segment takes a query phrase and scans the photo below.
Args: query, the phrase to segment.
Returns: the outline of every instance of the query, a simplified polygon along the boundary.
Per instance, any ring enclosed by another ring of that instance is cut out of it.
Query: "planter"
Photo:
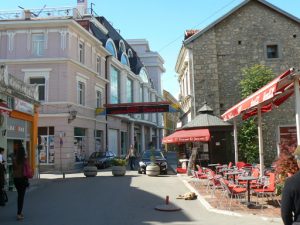
[[[126,172],[126,167],[124,166],[113,166],[112,168],[112,172],[113,176],[124,176]]]
[[[146,170],[146,174],[149,176],[158,176],[160,173],[160,167],[157,165],[149,164],[148,166],[147,164]]]
[[[97,174],[97,167],[95,166],[89,166],[89,165],[85,167],[84,166],[83,171],[85,176],[88,177],[95,177]]]

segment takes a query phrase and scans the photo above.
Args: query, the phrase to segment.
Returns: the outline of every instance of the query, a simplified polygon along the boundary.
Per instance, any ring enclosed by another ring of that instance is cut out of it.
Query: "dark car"
[[[111,162],[116,156],[113,152],[109,151],[105,152],[93,152],[90,156],[88,160],[84,163],[85,165],[89,162],[90,162],[95,165],[98,169],[102,168],[106,168],[110,166],[111,166]]]
[[[146,150],[142,155],[141,159],[139,163],[138,173],[142,174],[142,173],[146,174],[146,167],[152,162],[151,159],[152,153],[153,155],[155,160],[155,164],[157,164],[160,168],[160,174],[167,174],[167,167],[168,169],[167,161],[163,154],[160,150],[156,150],[152,151],[150,150]]]

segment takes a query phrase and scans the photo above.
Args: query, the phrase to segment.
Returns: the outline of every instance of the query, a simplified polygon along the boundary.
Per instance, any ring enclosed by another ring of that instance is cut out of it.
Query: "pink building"
[[[138,115],[96,116],[95,109],[101,107],[106,103],[116,103],[150,101],[161,101],[161,94],[156,91],[148,78],[147,69],[140,61],[135,52],[104,18],[85,14],[86,9],[84,4],[78,2],[78,10],[70,8],[46,9],[37,17],[35,12],[30,10],[18,11],[1,15],[0,25],[0,63],[6,64],[9,72],[28,83],[38,85],[40,106],[38,132],[39,145],[37,149],[38,160],[42,170],[70,170],[82,166],[82,161],[95,151],[104,151],[109,150],[118,155],[125,154],[129,144],[134,143],[140,151],[145,150],[149,141],[154,141],[158,147],[161,137],[161,115]],[[15,15],[11,19],[9,15]]]

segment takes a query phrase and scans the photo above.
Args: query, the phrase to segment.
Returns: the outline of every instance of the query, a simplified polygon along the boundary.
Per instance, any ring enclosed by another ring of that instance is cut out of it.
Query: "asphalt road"
[[[26,194],[24,209],[24,213],[25,217],[24,221],[16,221],[16,193],[9,193],[9,203],[4,207],[0,207],[0,225],[12,225],[16,224],[31,225],[158,225],[162,224],[177,225],[213,225],[217,224],[244,225],[250,225],[283,224],[279,222],[267,221],[254,216],[246,216],[242,217],[230,216],[208,212],[198,200],[188,201],[176,199],[179,194],[183,194],[190,191],[184,184],[181,177],[174,175],[170,175],[155,177],[150,177],[146,175],[141,175],[134,171],[127,171],[126,176],[122,177],[113,177],[110,171],[98,172],[98,177],[86,178],[81,174],[67,175],[67,179],[41,179],[37,184],[32,186]],[[166,195],[170,196],[170,203],[174,204],[183,210],[174,212],[163,212],[153,209],[159,205],[164,204]],[[55,176],[47,175],[48,178],[55,178]]]

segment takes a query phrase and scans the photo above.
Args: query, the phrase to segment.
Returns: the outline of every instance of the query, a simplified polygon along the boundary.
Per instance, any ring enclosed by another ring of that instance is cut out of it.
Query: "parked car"
[[[89,163],[92,162],[98,169],[102,168],[106,168],[110,166],[111,166],[111,161],[116,157],[115,153],[111,152],[112,151],[109,151],[105,152],[93,152],[90,156],[88,160],[83,163],[85,164],[86,166],[89,161]]]
[[[160,174],[167,174],[167,167],[168,169],[167,161],[163,154],[160,150],[155,150],[154,149],[153,154],[155,160],[155,164],[157,164],[160,168]],[[141,159],[139,163],[138,173],[142,174],[142,173],[146,174],[146,167],[152,162],[151,160],[152,152],[151,150],[147,150],[143,152]]]

